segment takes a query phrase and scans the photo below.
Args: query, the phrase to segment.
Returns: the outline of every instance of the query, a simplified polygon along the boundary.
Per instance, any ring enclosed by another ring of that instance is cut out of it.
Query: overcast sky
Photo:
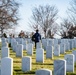
[[[69,6],[69,2],[72,0],[16,0],[20,3],[21,3],[19,10],[19,17],[22,19],[18,21],[19,25],[20,26],[16,29],[20,32],[22,30],[26,31],[30,31],[32,30],[28,27],[28,23],[30,18],[32,14],[32,11],[33,7],[38,7],[40,5],[44,5],[49,4],[50,5],[54,5],[58,8],[59,12],[58,14],[60,18],[66,17],[67,16],[66,11]],[[59,20],[60,22],[60,19]]]

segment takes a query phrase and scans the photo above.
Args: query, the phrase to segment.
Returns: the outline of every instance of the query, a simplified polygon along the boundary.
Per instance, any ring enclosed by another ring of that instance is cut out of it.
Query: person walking
[[[36,42],[35,43],[35,47],[36,49],[36,44],[41,40],[41,36],[38,29],[37,28],[36,32],[32,37],[32,41]]]

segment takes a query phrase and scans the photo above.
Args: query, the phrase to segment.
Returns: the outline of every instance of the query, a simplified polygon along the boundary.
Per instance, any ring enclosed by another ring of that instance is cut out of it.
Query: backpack
[[[33,41],[35,41],[35,39],[33,35],[31,39]]]

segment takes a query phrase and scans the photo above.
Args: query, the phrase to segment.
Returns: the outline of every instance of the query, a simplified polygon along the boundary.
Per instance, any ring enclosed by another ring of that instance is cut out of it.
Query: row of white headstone
[[[49,46],[53,46],[54,48],[58,46],[60,46],[60,50],[62,47],[65,51],[70,50],[71,50],[71,49],[76,47],[76,39],[42,39],[42,45],[39,43],[38,42],[37,48],[40,48],[43,44],[43,47],[46,51],[46,47]],[[29,42],[28,39],[16,38],[14,38],[10,39],[9,37],[8,42],[12,44],[11,45],[13,48],[14,51],[16,48],[15,46],[18,44],[22,44],[23,45],[23,49],[26,50],[27,48],[27,44],[30,43],[32,43],[30,39],[29,38]],[[5,44],[4,42],[3,44]],[[10,40],[10,41],[9,42],[9,40]],[[28,42],[29,43],[27,43],[27,42]]]
[[[76,62],[76,61],[75,59],[74,61],[74,56],[76,60],[76,52],[76,51],[73,51],[73,54],[69,55],[67,55],[65,56],[65,60],[55,60],[54,63],[54,75],[65,75],[66,73],[66,71],[74,72],[74,62]],[[22,55],[23,51],[22,53],[23,49],[23,48],[21,44],[17,45],[18,50],[17,48],[18,53],[19,51],[18,55],[16,51],[16,55],[18,56],[22,56],[23,58],[22,59],[22,66],[23,64],[22,69],[24,71],[32,70],[31,69],[32,64],[31,66],[31,64],[32,60],[31,62],[31,57],[24,57]],[[1,65],[2,67],[1,70],[1,75],[5,75],[6,74],[2,74],[5,72],[2,72],[2,68],[4,69],[5,69],[6,72],[4,73],[8,72],[6,70],[4,66],[3,68],[2,63],[4,65],[6,59],[6,63],[8,60],[9,62],[11,58],[9,58],[9,48],[6,46],[8,45],[4,46],[6,45],[2,45],[2,54],[1,52],[2,56],[2,58],[1,62],[2,60]],[[37,48],[36,53],[36,61],[39,62],[44,62],[44,49],[41,48]],[[46,48],[46,56],[47,58],[50,57],[48,58],[52,57],[53,53],[52,46],[49,46],[49,44]],[[42,75],[45,75],[41,73],[44,72],[42,73],[47,72],[49,72],[44,74],[47,75],[47,74],[51,75],[52,73],[52,72],[48,70],[44,69],[43,69],[36,71],[36,75],[40,74],[39,75],[41,74]],[[11,75],[12,73],[11,72],[13,71],[7,70],[10,71],[11,74],[7,74],[7,75]],[[70,65],[69,69],[71,70],[69,70],[67,69],[69,65]],[[11,60],[10,64],[13,64],[11,62],[13,61]],[[3,59],[5,58],[3,57],[8,57],[8,58]],[[13,46],[15,44],[12,44],[12,48]],[[30,48],[30,47],[31,46],[27,47]],[[28,66],[25,65],[26,63],[27,65]],[[4,60],[4,64],[3,62]],[[64,70],[64,74],[63,72]],[[6,54],[3,54],[4,53]],[[24,62],[25,61],[27,62]]]
[[[66,72],[74,72],[74,55],[72,54],[68,55],[66,55],[65,58],[65,60],[60,59],[58,60],[54,60],[54,75],[66,75]],[[9,57],[4,57],[6,58],[2,58],[1,61],[1,75],[13,75],[13,59]],[[27,57],[23,57],[22,60],[22,71],[26,72],[31,70],[32,68],[32,60],[30,56],[25,56]],[[41,69],[36,71],[36,75],[52,75],[52,71],[50,70],[45,69]]]
[[[42,44],[45,50],[46,50],[46,46],[50,46],[49,45],[54,47],[56,45],[64,44],[65,48],[65,50],[68,50],[68,48],[71,49],[76,47],[76,39],[42,39]],[[11,38],[13,39],[9,38],[8,37],[8,42],[11,43],[12,46],[14,42],[15,45],[15,43],[22,44],[23,45],[23,49],[26,50],[26,47],[27,43],[32,43],[31,39],[27,39],[19,38]],[[39,43],[37,48],[42,46],[40,45]],[[17,41],[17,42],[16,43],[16,41]]]

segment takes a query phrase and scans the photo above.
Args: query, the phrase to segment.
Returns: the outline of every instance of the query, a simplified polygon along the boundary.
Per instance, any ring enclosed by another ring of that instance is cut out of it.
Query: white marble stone
[[[75,39],[72,39],[72,48],[75,48]]]
[[[61,39],[61,43],[65,44],[65,39]]]
[[[53,40],[51,39],[47,39],[47,46],[53,46]]]
[[[72,49],[72,40],[71,38],[69,42],[70,44],[70,49]]]
[[[1,42],[6,42],[6,38],[2,37],[1,40]]]
[[[76,37],[75,39],[75,49],[76,47]]]
[[[25,39],[23,42],[23,50],[26,50],[26,46],[27,42]]]
[[[2,47],[8,47],[8,43],[6,42],[2,42]]]
[[[42,39],[42,45],[44,49],[45,50],[46,50],[47,42],[47,40],[46,39]]]
[[[27,72],[25,71],[30,71],[32,68],[32,60],[30,56],[26,56],[22,58],[22,71]]]
[[[68,39],[69,46],[69,50],[73,49],[72,48],[72,40],[70,39]]]
[[[19,44],[19,39],[21,38],[17,37],[16,40]]]
[[[74,72],[74,54],[67,54],[66,56],[65,54],[66,66],[66,71],[69,72]]]
[[[68,51],[69,49],[69,43],[66,42],[65,45],[65,51]]]
[[[23,57],[23,45],[22,44],[18,44],[17,46],[16,55],[18,57]]]
[[[18,42],[19,44],[23,44],[23,38],[19,38]]]
[[[60,43],[60,54],[64,54],[65,52],[65,47],[63,43]]]
[[[26,44],[26,52],[28,49],[28,44]]]
[[[68,41],[68,52],[70,49],[70,43]]]
[[[58,45],[54,45],[54,56],[60,56],[60,46]]]
[[[72,39],[72,50],[74,47],[74,39]]]
[[[76,50],[72,51],[72,55],[73,53],[75,57],[74,62],[76,62]]]
[[[31,43],[28,44],[27,53],[29,55],[33,55],[33,44]]]
[[[11,43],[11,37],[8,37],[8,43]]]
[[[47,46],[46,49],[46,58],[49,58],[53,59],[53,46]]]
[[[36,62],[40,62],[44,63],[44,49],[38,48],[40,49],[36,49]]]
[[[52,71],[48,69],[40,69],[36,71],[35,75],[52,75]]]
[[[1,50],[1,58],[8,57],[9,57],[9,48],[7,47],[2,47]]]
[[[13,38],[11,40],[11,47],[13,47],[14,43],[16,40],[17,39]]]
[[[27,38],[27,43],[31,43],[31,39],[29,38]]]
[[[37,43],[36,44],[36,50],[38,48],[42,48],[42,44],[41,41]]]
[[[61,39],[58,39],[58,44],[61,44]]]
[[[12,47],[14,52],[16,52],[17,47],[18,43],[19,42],[15,41],[13,43],[13,47]]]
[[[54,46],[57,45],[58,45],[58,39],[54,39]]]
[[[66,60],[58,59],[59,60],[54,60],[54,75],[66,75]]]
[[[6,58],[2,58],[1,61],[1,75],[13,75],[13,59],[12,58],[4,57]]]

